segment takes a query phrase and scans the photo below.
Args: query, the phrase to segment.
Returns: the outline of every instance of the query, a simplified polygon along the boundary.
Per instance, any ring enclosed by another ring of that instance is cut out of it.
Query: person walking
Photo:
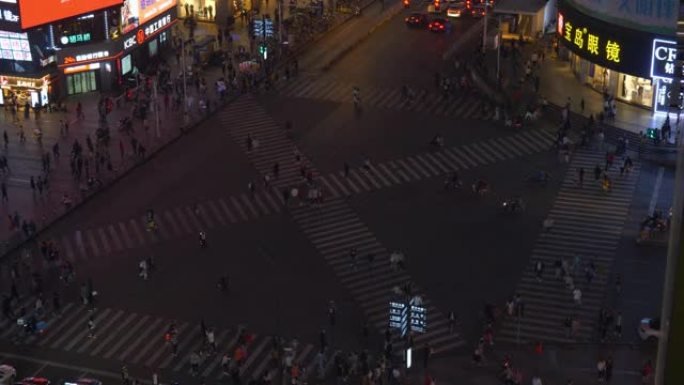
[[[456,319],[454,311],[453,310],[448,313],[449,331],[450,334],[453,334],[455,325],[455,321]]]
[[[599,382],[603,382],[605,380],[606,368],[606,362],[604,359],[600,358],[597,363],[597,378]]]
[[[325,329],[321,329],[319,336],[321,353],[322,352],[325,352],[327,349],[327,336],[326,331]]]
[[[597,164],[594,169],[594,175],[595,181],[598,181],[600,179],[602,172],[602,171],[601,167]]]
[[[351,269],[355,271],[357,266],[357,256],[358,252],[356,248],[354,247],[352,247],[349,252]]]
[[[582,291],[578,288],[580,287],[575,287],[572,294],[573,295],[573,299],[576,306],[580,306],[582,303]]]
[[[578,170],[578,176],[579,186],[582,187],[583,185],[584,178],[584,174],[585,172],[583,167],[580,167]]]
[[[92,313],[89,315],[88,326],[88,338],[95,338],[95,323],[93,314]]]
[[[6,183],[3,181],[0,185],[0,189],[2,197],[2,199],[4,202],[8,202],[8,198],[7,187]]]
[[[612,357],[608,357],[608,358],[605,363],[605,380],[606,382],[610,382],[613,372],[613,362]]]

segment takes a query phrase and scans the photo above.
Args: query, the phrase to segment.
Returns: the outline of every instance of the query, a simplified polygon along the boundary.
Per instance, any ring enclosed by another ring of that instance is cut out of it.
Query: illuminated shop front
[[[559,56],[568,60],[571,68],[579,81],[600,92],[608,94],[623,102],[649,109],[655,110],[657,87],[656,80],[651,74],[651,53],[654,40],[662,37],[649,32],[639,31],[613,25],[586,15],[568,5],[566,1],[560,1],[557,22],[557,31],[559,42]]]
[[[178,7],[179,16],[183,18],[193,17],[199,20],[210,21],[215,20],[216,14],[216,0],[179,0]]]
[[[63,94],[70,95],[95,91],[106,91],[120,89],[125,86],[125,77],[135,72],[136,68],[142,70],[161,54],[161,49],[171,44],[170,28],[176,21],[175,0],[132,0],[124,2],[124,7],[106,11],[108,17],[114,16],[121,21],[116,27],[117,38],[108,40],[104,34],[90,33],[88,29],[72,29],[70,35],[62,34],[64,43],[58,53],[58,63],[64,79],[61,86]],[[72,44],[73,32],[77,36]],[[80,42],[89,38],[90,43]],[[114,28],[109,29],[110,38]]]
[[[0,87],[2,91],[0,94],[0,104],[10,103],[15,98],[17,105],[23,106],[27,102],[32,106],[43,106],[49,103],[51,91],[51,77],[47,75],[40,78],[29,78],[10,76],[0,76]]]

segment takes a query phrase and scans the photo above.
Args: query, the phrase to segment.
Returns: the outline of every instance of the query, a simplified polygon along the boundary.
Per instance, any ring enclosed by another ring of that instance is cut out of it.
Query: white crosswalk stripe
[[[443,98],[442,93],[431,92],[424,89],[416,89],[414,98],[410,101],[404,98],[400,89],[392,87],[365,85],[361,87],[361,97],[362,105],[385,109],[424,112],[428,112],[436,115],[451,116],[457,116],[474,119],[481,118],[480,110],[485,102],[467,95],[460,95],[447,99]],[[287,96],[302,98],[323,100],[341,103],[352,103],[352,86],[347,82],[342,81],[308,78],[304,80],[300,79],[295,83],[291,83],[281,89],[280,94]]]
[[[531,259],[516,289],[516,293],[524,305],[522,316],[507,317],[502,324],[498,339],[514,342],[526,343],[538,341],[559,343],[588,342],[598,338],[598,315],[603,303],[606,289],[609,285],[610,271],[616,255],[623,228],[628,215],[632,197],[638,181],[640,166],[637,162],[631,175],[620,176],[618,166],[607,172],[613,183],[612,192],[605,193],[597,182],[587,178],[581,187],[577,181],[577,169],[583,167],[589,175],[596,164],[604,164],[604,153],[581,150],[574,155],[555,202],[548,215],[554,222],[551,230],[540,235],[533,249]],[[569,276],[573,276],[572,285],[581,291],[581,303],[574,302],[572,289],[563,277],[563,260],[567,261]],[[572,335],[572,327],[566,327],[566,320],[579,320],[576,334]],[[535,265],[540,260],[544,267],[539,278],[536,273]],[[592,279],[587,278],[587,270],[596,272]]]
[[[61,351],[107,359],[113,359],[131,366],[165,369],[171,373],[190,372],[189,356],[204,345],[204,339],[200,337],[200,325],[191,326],[187,323],[180,323],[176,321],[179,341],[178,348],[178,355],[174,357],[164,338],[164,334],[173,320],[141,314],[131,313],[108,308],[91,312],[81,304],[67,303],[63,308],[63,316],[47,318],[47,333],[37,334],[24,339],[25,344],[47,347],[56,351]],[[278,366],[273,360],[271,348],[272,336],[255,334],[250,331],[251,338],[245,343],[247,358],[239,371],[244,379],[259,378],[267,371],[277,370]],[[205,356],[198,370],[203,377],[221,379],[223,370],[220,364],[223,353],[232,357],[235,349],[240,345],[240,329],[214,327],[217,346],[216,355]],[[294,355],[302,368],[311,367],[314,363],[316,349],[311,344],[301,343]],[[0,325],[3,339],[22,332],[20,328],[13,326],[6,320],[1,320]],[[89,337],[88,319],[92,315],[94,322],[94,338]]]

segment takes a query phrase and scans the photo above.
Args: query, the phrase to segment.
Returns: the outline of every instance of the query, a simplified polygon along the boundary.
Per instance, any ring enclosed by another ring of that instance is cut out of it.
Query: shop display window
[[[616,97],[621,100],[632,103],[648,107],[652,107],[653,95],[653,87],[651,79],[646,79],[624,74],[620,74],[618,85],[618,91]]]

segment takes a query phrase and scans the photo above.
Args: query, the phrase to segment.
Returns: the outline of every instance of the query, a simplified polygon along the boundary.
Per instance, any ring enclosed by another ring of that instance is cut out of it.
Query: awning
[[[494,7],[494,13],[513,14],[534,15],[544,8],[548,0],[498,0]]]

